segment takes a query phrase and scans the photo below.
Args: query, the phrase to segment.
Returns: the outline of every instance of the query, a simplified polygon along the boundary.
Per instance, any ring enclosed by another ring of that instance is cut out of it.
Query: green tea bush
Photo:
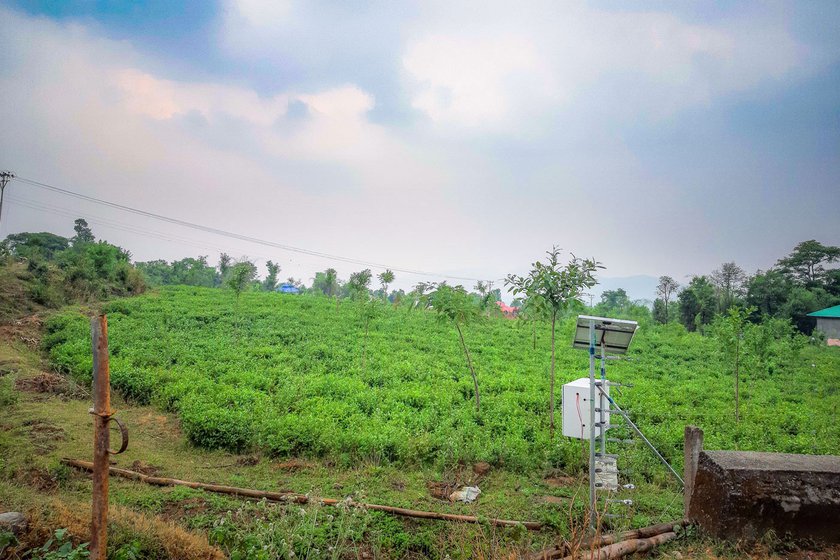
[[[519,328],[516,321],[493,317],[464,331],[481,389],[481,412],[475,410],[473,383],[451,325],[439,323],[431,312],[384,306],[369,323],[365,368],[360,364],[365,329],[358,304],[309,295],[242,292],[237,317],[235,298],[221,289],[170,287],[138,297],[114,301],[107,305],[113,386],[126,397],[179,413],[186,436],[198,446],[239,451],[255,447],[277,456],[330,457],[343,464],[366,460],[445,466],[481,460],[521,473],[552,467],[577,472],[585,462],[580,441],[550,434],[548,424],[549,346],[548,325],[537,323],[537,349],[533,349],[531,328]],[[683,427],[690,423],[705,428],[707,448],[820,453],[840,453],[840,421],[813,422],[814,418],[835,418],[840,356],[836,349],[807,345],[784,324],[771,322],[750,327],[744,336],[745,361],[741,370],[741,422],[734,421],[733,377],[713,337],[687,332],[681,325],[648,325],[639,330],[627,359],[609,362],[608,377],[635,386],[615,393],[616,400],[677,469],[681,466]],[[69,310],[50,319],[43,342],[55,366],[89,383],[92,364],[88,318]],[[570,348],[574,321],[570,316],[558,324],[556,368],[558,385],[588,375],[588,353]],[[657,482],[664,471],[641,445],[623,448],[620,462]],[[616,437],[630,437],[626,428],[615,428]]]

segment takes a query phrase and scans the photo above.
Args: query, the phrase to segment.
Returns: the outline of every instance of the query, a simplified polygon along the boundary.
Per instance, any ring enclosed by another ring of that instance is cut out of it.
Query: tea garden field
[[[359,304],[320,297],[248,292],[237,301],[232,291],[172,286],[142,296],[104,304],[109,322],[112,385],[125,399],[178,413],[185,436],[198,447],[260,452],[277,457],[325,458],[347,468],[361,461],[443,468],[482,461],[504,470],[526,474],[558,469],[575,474],[584,468],[581,443],[548,430],[549,326],[538,325],[536,349],[532,348],[532,326],[496,316],[466,327],[464,334],[475,363],[481,394],[481,411],[475,411],[472,381],[451,324],[438,321],[431,311],[380,304],[371,322],[365,350],[363,309]],[[840,454],[840,351],[810,344],[801,336],[764,337],[759,360],[742,357],[740,422],[734,421],[733,373],[713,337],[687,332],[679,325],[642,324],[627,359],[609,362],[609,378],[634,385],[615,397],[667,459],[680,469],[683,426],[694,423],[706,431],[706,448]],[[54,366],[88,383],[92,366],[88,319],[76,308],[51,317],[43,343]],[[557,381],[558,385],[588,374],[587,353],[570,347],[573,318],[566,319],[558,332]],[[621,450],[620,464],[631,464],[636,477],[667,484],[667,473],[641,445],[630,445]]]

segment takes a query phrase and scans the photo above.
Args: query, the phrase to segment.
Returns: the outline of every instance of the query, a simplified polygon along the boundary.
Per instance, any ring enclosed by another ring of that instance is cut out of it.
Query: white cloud
[[[487,121],[495,121],[510,114],[513,105],[521,100],[516,98],[517,89],[513,79],[526,81],[544,94],[550,94],[551,73],[533,43],[526,38],[513,36],[500,38],[432,35],[410,45],[403,59],[405,69],[417,83],[411,106],[426,112],[434,121],[455,120],[458,124],[478,125]]]
[[[651,12],[605,12],[574,1],[544,5],[530,4],[513,8],[491,7],[478,13],[452,14],[448,6],[428,14],[405,48],[404,68],[413,106],[425,112],[433,121],[467,125],[505,124],[505,130],[523,126],[522,118],[539,121],[544,113],[579,110],[580,102],[594,95],[603,100],[605,113],[612,119],[619,113],[637,118],[661,118],[687,106],[709,102],[716,97],[756,86],[764,81],[779,78],[798,67],[804,52],[782,25],[772,20],[726,21],[716,25],[690,24],[671,14]]]

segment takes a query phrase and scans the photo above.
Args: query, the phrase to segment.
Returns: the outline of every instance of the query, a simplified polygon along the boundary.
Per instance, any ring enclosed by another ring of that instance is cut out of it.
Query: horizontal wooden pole
[[[151,476],[125,469],[110,467],[109,472],[116,476],[156,486],[183,486],[202,490],[254,499],[263,499],[274,502],[303,504],[312,503],[334,506],[343,503],[370,510],[384,512],[407,517],[471,523],[479,523],[484,521],[497,526],[522,526],[530,530],[539,530],[544,525],[539,522],[521,521],[491,518],[484,519],[472,516],[415,510],[383,505],[362,503],[328,498],[311,498],[306,495],[288,492],[274,492],[181,480],[172,478]],[[62,463],[82,470],[92,472],[93,464],[87,461],[67,458],[62,458]]]

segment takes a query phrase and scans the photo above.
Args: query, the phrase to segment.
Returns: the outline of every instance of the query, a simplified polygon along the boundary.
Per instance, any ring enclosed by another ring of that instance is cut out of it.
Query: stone
[[[11,533],[18,535],[27,529],[27,521],[24,515],[19,512],[8,512],[0,514],[0,530],[13,532]]]
[[[719,538],[752,542],[760,539],[772,529],[778,537],[800,541],[809,540],[840,544],[840,456],[827,456],[731,451],[702,451],[700,455],[689,508],[688,517],[699,524],[704,532]]]

